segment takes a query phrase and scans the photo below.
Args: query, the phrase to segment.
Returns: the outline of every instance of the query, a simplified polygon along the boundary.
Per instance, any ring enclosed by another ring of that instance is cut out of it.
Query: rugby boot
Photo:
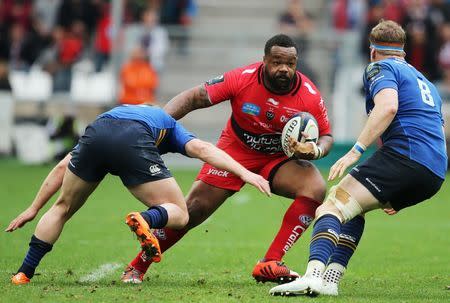
[[[289,269],[283,262],[279,261],[268,261],[260,260],[256,265],[253,270],[252,275],[257,282],[263,282],[261,283],[270,282],[274,282],[280,284],[291,282],[299,277],[299,274]]]
[[[130,212],[126,217],[126,223],[135,234],[136,234],[137,238],[141,245],[142,250],[145,252],[146,256],[156,263],[161,261],[162,256],[158,239],[152,233],[149,225],[141,215],[139,212]]]
[[[125,268],[125,269],[122,275],[121,280],[124,283],[139,284],[143,282],[144,277],[144,273],[141,272],[133,267],[129,265]]]
[[[18,272],[18,273],[13,276],[12,276],[11,280],[12,284],[19,285],[27,284],[30,283],[30,279],[22,272]]]
[[[297,296],[302,295],[313,296],[317,296],[320,292],[322,288],[322,282],[323,284],[322,278],[318,277],[310,276],[306,275],[291,282],[285,284],[279,285],[270,289],[269,294],[276,296]]]

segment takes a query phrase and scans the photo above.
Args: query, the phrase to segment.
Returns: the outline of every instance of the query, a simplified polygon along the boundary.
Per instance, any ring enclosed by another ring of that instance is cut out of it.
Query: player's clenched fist
[[[319,151],[317,146],[315,142],[311,141],[306,142],[302,143],[298,141],[291,137],[287,140],[289,140],[289,147],[291,152],[293,152],[295,157],[300,159],[309,160],[313,160],[318,158],[319,156]]]

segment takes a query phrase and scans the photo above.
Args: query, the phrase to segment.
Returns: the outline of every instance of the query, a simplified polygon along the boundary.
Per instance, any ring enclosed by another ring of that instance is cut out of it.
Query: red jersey
[[[212,103],[216,104],[229,99],[232,107],[232,115],[223,131],[235,137],[250,149],[270,154],[282,152],[280,135],[285,124],[289,118],[298,112],[308,112],[314,116],[318,123],[319,131],[319,136],[330,135],[331,131],[326,109],[320,93],[313,83],[304,75],[297,71],[295,76],[294,85],[290,92],[280,95],[269,91],[263,84],[264,73],[262,61],[254,64],[229,71],[222,75],[206,82],[205,87]]]

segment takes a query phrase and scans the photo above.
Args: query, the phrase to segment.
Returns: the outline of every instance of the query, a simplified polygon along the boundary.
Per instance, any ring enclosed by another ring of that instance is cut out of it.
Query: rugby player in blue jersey
[[[310,256],[305,275],[295,281],[272,288],[269,292],[274,295],[290,295],[315,294],[338,295],[338,284],[362,234],[362,226],[364,221],[360,215],[375,209],[382,208],[389,214],[393,214],[402,209],[427,200],[438,192],[445,178],[447,166],[447,157],[441,109],[442,102],[434,85],[412,66],[405,61],[403,48],[406,41],[405,31],[394,21],[381,21],[370,33],[370,55],[372,63],[366,68],[363,80],[366,94],[366,110],[369,117],[354,147],[331,167],[329,181],[342,176],[347,169],[358,161],[368,146],[381,136],[383,146],[364,162],[356,166],[335,186],[331,188],[325,202],[316,210],[316,219],[310,245]],[[298,143],[292,142],[293,148]]]
[[[262,177],[247,170],[223,151],[211,144],[198,139],[160,108],[143,105],[130,105],[117,107],[100,115],[95,121],[88,126],[73,151],[62,160],[47,176],[31,206],[10,223],[6,231],[12,232],[33,219],[55,192],[61,187],[61,193],[54,205],[42,216],[31,239],[28,252],[21,266],[12,278],[12,284],[24,284],[29,283],[41,259],[50,251],[62,232],[63,226],[84,203],[107,173],[119,176],[126,187],[137,199],[150,208],[143,212],[133,212],[127,215],[126,222],[137,235],[143,250],[157,263],[161,256],[157,238],[153,236],[150,229],[168,227],[176,229],[182,228],[188,223],[188,213],[185,201],[181,190],[159,155],[173,152],[200,159],[216,167],[229,171],[238,176],[244,181],[255,186],[262,192],[270,195],[269,182]]]

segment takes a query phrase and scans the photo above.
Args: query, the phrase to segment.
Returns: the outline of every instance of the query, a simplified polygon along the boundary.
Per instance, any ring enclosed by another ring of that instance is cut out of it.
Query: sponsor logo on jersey
[[[317,93],[308,82],[304,82],[304,86],[307,88],[310,93],[314,95],[317,94]]]
[[[283,250],[285,253],[293,246],[296,241],[305,230],[304,226],[298,225],[296,226],[295,226],[287,240],[283,249]]]
[[[380,68],[379,64],[375,63],[372,63],[368,65],[365,72],[366,78],[369,81],[381,72],[381,68]]]
[[[287,122],[289,119],[289,118],[284,115],[283,114],[280,118],[280,122],[283,123]]]
[[[221,177],[228,177],[229,173],[230,172],[226,171],[210,168],[207,173],[209,175],[213,175]]]
[[[153,164],[155,165],[151,165],[149,168],[149,170],[153,176],[154,175],[161,173],[161,169],[158,164]]]
[[[259,106],[255,104],[246,102],[247,103],[244,103],[241,109],[243,113],[249,114],[250,115],[257,116],[259,115],[261,110]]]
[[[213,85],[224,81],[224,75],[220,75],[207,81],[205,82],[209,85]]]
[[[313,220],[313,217],[312,217],[308,215],[303,215],[299,216],[299,219],[302,224],[307,227],[310,225]]]
[[[250,74],[255,72],[256,70],[256,68],[252,68],[254,69],[246,69],[240,74]]]
[[[278,106],[279,104],[280,103],[272,98],[268,98],[267,101],[269,103],[275,106]]]
[[[269,121],[273,119],[275,117],[275,113],[274,112],[269,110],[269,111],[266,112],[266,117]]]

